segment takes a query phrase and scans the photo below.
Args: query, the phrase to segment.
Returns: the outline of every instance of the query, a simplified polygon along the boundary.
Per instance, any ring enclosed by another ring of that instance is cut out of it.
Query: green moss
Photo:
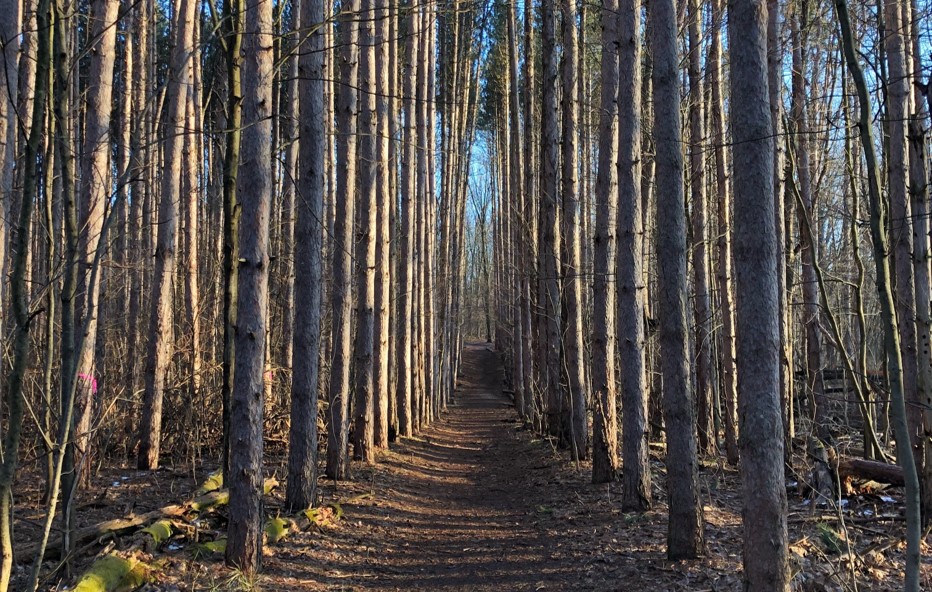
[[[223,475],[221,469],[215,472],[210,474],[205,482],[195,491],[194,495],[199,496],[218,490],[223,486]]]
[[[224,553],[226,549],[227,541],[224,537],[213,541],[197,544],[192,551],[195,559],[213,556]]]
[[[114,555],[108,555],[95,562],[88,571],[83,574],[73,592],[114,592],[135,589],[148,581],[148,569],[146,565],[133,559],[127,559]]]
[[[158,545],[168,540],[172,535],[171,521],[166,520],[159,520],[141,531],[144,533],[149,534],[157,545]]]

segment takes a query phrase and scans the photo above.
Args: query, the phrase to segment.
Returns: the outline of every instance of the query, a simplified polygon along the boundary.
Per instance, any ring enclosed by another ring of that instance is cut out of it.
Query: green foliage
[[[818,535],[823,547],[827,553],[837,554],[842,552],[845,542],[842,536],[830,526],[824,523],[817,524]]]
[[[277,516],[267,522],[265,529],[265,533],[270,544],[276,544],[288,535],[289,531],[290,522]]]

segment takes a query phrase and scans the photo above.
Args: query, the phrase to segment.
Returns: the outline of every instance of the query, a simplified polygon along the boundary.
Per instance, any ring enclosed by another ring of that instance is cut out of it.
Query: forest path
[[[486,344],[466,346],[457,398],[449,411],[416,438],[403,440],[384,453],[375,467],[356,468],[356,481],[333,492],[329,483],[325,488],[334,500],[344,500],[345,518],[328,531],[305,533],[275,549],[262,569],[276,589],[311,590],[574,590],[584,575],[585,565],[564,559],[541,523],[541,514],[551,514],[552,492],[544,493],[554,464],[550,447],[522,430],[511,402],[502,393],[502,371],[499,357]],[[538,484],[529,483],[529,475],[542,475]]]

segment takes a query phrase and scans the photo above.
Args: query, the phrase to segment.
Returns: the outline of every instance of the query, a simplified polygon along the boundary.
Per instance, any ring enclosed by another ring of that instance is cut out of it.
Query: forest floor
[[[621,513],[619,484],[591,485],[589,465],[568,463],[566,455],[522,426],[503,390],[499,357],[484,344],[468,346],[455,405],[417,438],[403,440],[380,454],[376,466],[354,465],[354,481],[336,484],[322,480],[322,509],[276,544],[267,544],[260,577],[251,588],[222,564],[222,556],[190,541],[222,534],[222,509],[218,520],[180,531],[156,548],[136,546],[135,556],[155,567],[151,583],[142,589],[157,592],[256,589],[266,591],[398,591],[421,590],[454,591],[503,590],[736,591],[741,589],[741,506],[737,471],[714,462],[704,463],[701,475],[708,552],[700,560],[671,562],[664,556],[667,526],[662,449],[653,449],[654,509],[641,515]],[[795,494],[795,487],[790,492],[789,522],[795,589],[804,591],[901,590],[903,560],[901,490],[895,489],[849,496],[841,511],[818,508]],[[101,489],[92,488],[78,509],[82,524],[141,512],[190,497],[195,480],[179,472],[139,473],[113,470],[100,476]],[[34,531],[42,508],[26,504],[18,518],[18,539]],[[923,543],[923,589],[932,590],[932,567],[928,545]],[[280,489],[266,497],[266,511],[274,517],[283,502]],[[85,568],[100,550],[97,546],[75,561],[75,572]],[[130,543],[112,540],[107,547],[121,549]]]

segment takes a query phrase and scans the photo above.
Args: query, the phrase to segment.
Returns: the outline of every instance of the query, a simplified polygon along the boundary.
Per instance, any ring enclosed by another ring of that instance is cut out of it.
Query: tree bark
[[[333,350],[329,388],[330,400],[328,419],[328,439],[326,473],[328,477],[338,480],[349,479],[348,433],[350,383],[352,278],[353,228],[356,185],[356,135],[358,55],[358,20],[359,0],[351,0],[343,5],[338,16],[339,26],[340,83],[336,107],[336,163],[337,171],[336,206],[333,241],[333,263],[332,316]]]
[[[540,286],[539,301],[542,316],[539,337],[544,354],[542,361],[544,372],[542,389],[545,394],[546,432],[566,445],[570,434],[568,406],[561,386],[562,366],[561,293],[559,275],[560,247],[559,219],[557,206],[560,159],[559,111],[557,101],[558,68],[556,46],[556,11],[553,0],[541,0],[542,30],[542,77],[541,140],[540,225]]]
[[[373,390],[374,368],[374,322],[377,219],[377,204],[376,187],[378,170],[377,151],[376,75],[374,22],[375,14],[374,0],[361,0],[359,32],[359,121],[358,125],[359,143],[357,231],[355,241],[357,267],[355,357],[354,372],[354,430],[353,434],[354,458],[370,463],[374,462],[374,411],[375,395]]]
[[[231,446],[229,463],[230,513],[226,554],[227,563],[238,568],[249,577],[257,572],[261,563],[263,522],[262,502],[263,468],[263,409],[265,342],[268,308],[269,244],[269,224],[273,187],[271,153],[271,130],[273,79],[272,0],[260,0],[246,6],[243,51],[243,88],[248,89],[243,102],[243,142],[244,156],[241,166],[242,176],[237,188],[237,198],[242,216],[239,231],[238,298],[235,346],[237,366],[231,401]]]
[[[622,506],[630,511],[643,511],[651,507],[651,477],[648,442],[648,400],[645,359],[645,288],[643,262],[644,236],[641,185],[641,40],[639,32],[640,6],[638,0],[620,0],[620,80],[625,81],[619,88],[619,110],[620,124],[618,169],[619,191],[618,214],[618,255],[616,273],[618,292],[618,341],[620,353],[623,420],[622,424],[623,492]]]
[[[415,217],[414,211],[416,184],[415,120],[416,116],[415,87],[417,56],[416,32],[419,28],[418,11],[410,8],[406,23],[408,32],[405,51],[403,94],[404,125],[403,129],[400,196],[401,208],[401,244],[398,274],[399,296],[397,358],[397,387],[398,435],[406,437],[412,436],[414,426],[412,354],[412,334],[414,265],[413,260]]]
[[[294,241],[296,274],[295,281],[295,321],[293,355],[293,368],[288,481],[285,506],[294,511],[313,506],[316,501],[318,442],[318,407],[321,318],[321,291],[323,223],[323,202],[325,187],[324,168],[325,152],[329,145],[325,131],[324,78],[325,74],[324,29],[322,25],[325,21],[324,0],[301,0],[299,15],[300,28],[309,32],[307,51],[300,54],[299,61],[300,132],[298,193],[305,198],[298,201]]]
[[[150,340],[146,360],[146,381],[139,435],[138,469],[153,470],[159,466],[163,398],[173,339],[172,297],[175,261],[178,240],[177,233],[182,174],[185,168],[183,155],[185,112],[187,89],[192,84],[193,30],[197,4],[192,0],[177,0],[174,45],[172,52],[172,71],[176,77],[169,79],[166,102],[166,126],[167,132],[158,219],[158,235],[155,256],[155,269],[149,331]]]
[[[845,58],[857,90],[859,106],[858,128],[867,169],[871,214],[870,223],[876,272],[876,281],[880,302],[891,399],[892,422],[896,444],[897,462],[903,470],[905,483],[906,542],[905,581],[904,589],[908,592],[918,592],[920,585],[919,579],[921,523],[919,482],[907,417],[901,350],[897,325],[897,313],[891,283],[887,204],[882,198],[879,169],[872,129],[872,116],[867,84],[859,63],[845,0],[834,0],[841,31],[841,37]]]
[[[729,4],[729,43],[731,58],[731,111],[734,140],[735,201],[735,258],[738,343],[737,370],[739,405],[744,537],[744,589],[748,591],[789,590],[786,488],[784,484],[782,418],[780,399],[780,344],[777,241],[773,186],[774,143],[770,110],[767,63],[767,12],[765,0],[746,2],[732,0]]]
[[[654,0],[649,3],[651,25],[650,46],[653,55],[654,119],[654,136],[656,147],[657,212],[665,217],[657,225],[657,251],[659,291],[658,308],[664,416],[666,426],[669,511],[667,556],[672,560],[698,557],[704,551],[704,525],[699,497],[694,396],[689,381],[686,317],[687,287],[687,249],[680,120],[676,10],[673,0]]]
[[[717,240],[718,262],[716,282],[719,294],[721,326],[722,400],[724,404],[724,415],[722,419],[725,435],[726,458],[730,464],[737,465],[739,456],[737,426],[737,398],[735,361],[736,353],[733,304],[734,298],[732,284],[731,211],[727,153],[725,134],[725,122],[721,62],[722,57],[721,32],[724,8],[722,0],[713,0],[711,37],[707,67],[710,76],[713,141],[715,157],[716,185],[718,196]],[[778,252],[782,254],[778,238]]]
[[[618,0],[604,0],[602,4],[601,101],[599,128],[599,158],[596,185],[596,229],[594,251],[594,323],[592,372],[593,410],[592,483],[607,483],[615,480],[619,468],[618,451],[615,352],[616,335],[615,326],[615,290],[609,276],[615,266],[616,254],[616,225],[615,204],[618,193],[617,167],[618,136],[619,41],[620,37],[618,7]]]
[[[11,247],[12,255],[10,283],[11,305],[15,330],[12,354],[12,365],[8,374],[5,400],[8,412],[8,427],[3,436],[3,459],[0,465],[0,592],[8,592],[13,563],[12,487],[18,461],[25,407],[23,383],[28,363],[31,321],[28,305],[29,293],[26,281],[27,253],[30,242],[31,216],[38,197],[38,161],[45,117],[49,79],[48,73],[51,66],[51,41],[49,0],[40,0],[36,12],[37,50],[36,80],[34,100],[30,106],[31,124],[24,150],[23,190],[18,202],[16,242]]]
[[[693,302],[697,424],[699,450],[709,454],[716,448],[717,440],[712,419],[713,413],[713,392],[711,380],[711,312],[709,293],[707,223],[706,217],[707,205],[705,171],[705,116],[703,106],[704,95],[702,82],[701,31],[701,21],[702,17],[699,0],[688,0],[687,4],[689,60],[688,67],[689,94],[688,102],[689,132],[689,170],[691,245],[694,296]]]
[[[562,0],[563,52],[562,169],[562,223],[564,251],[562,263],[563,303],[567,326],[563,335],[563,359],[566,372],[571,415],[571,455],[576,460],[587,459],[589,445],[586,377],[587,359],[583,334],[583,274],[580,233],[581,225],[578,148],[579,144],[577,91],[578,83],[577,59],[578,47],[575,0]]]

